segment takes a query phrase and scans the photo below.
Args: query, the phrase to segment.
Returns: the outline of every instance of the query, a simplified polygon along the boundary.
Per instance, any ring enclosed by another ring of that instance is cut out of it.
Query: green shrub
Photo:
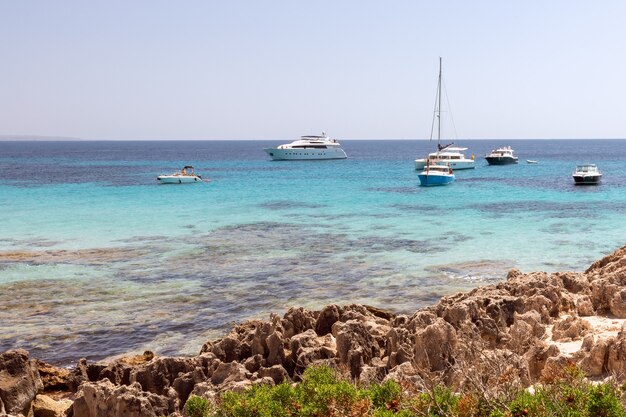
[[[374,384],[370,386],[367,392],[375,409],[389,407],[400,399],[401,389],[397,383],[391,380],[389,380],[381,384]]]
[[[577,417],[626,417],[620,395],[623,391],[609,384],[591,385],[573,372],[550,383],[536,388],[534,394],[524,390],[506,393],[499,398],[494,398],[479,390],[455,392],[441,384],[425,392],[418,391],[410,385],[400,385],[392,381],[371,385],[366,388],[359,388],[346,379],[339,376],[330,367],[311,367],[305,371],[299,384],[293,385],[286,383],[275,386],[259,385],[243,392],[229,392],[222,395],[216,410],[212,409],[208,401],[197,397],[191,397],[185,406],[185,414],[189,417],[350,417]]]
[[[547,390],[551,392],[551,399],[550,408],[553,412],[553,414],[566,417],[586,417],[585,407],[587,399],[586,391],[589,387],[578,384],[574,386],[567,384],[560,384],[555,387],[548,387]]]
[[[448,388],[442,385],[439,385],[434,387],[430,394],[430,401],[429,408],[430,406],[429,417],[446,417],[452,415],[458,415],[458,406],[459,398]]]
[[[527,391],[521,392],[511,403],[509,408],[513,417],[519,417],[531,415],[534,416],[544,416],[545,412],[544,405],[541,399],[543,397],[540,389],[537,389],[534,395]]]
[[[483,393],[470,392],[466,392],[459,395],[456,407],[456,415],[459,417],[502,417],[504,415],[493,401],[489,401],[484,397]]]
[[[185,404],[184,409],[185,414],[189,417],[209,417],[213,411],[211,403],[207,399],[197,396],[191,396]]]
[[[366,397],[364,393],[360,393],[354,385],[348,381],[339,379],[335,373],[331,368],[322,366],[315,366],[307,369],[303,375],[302,382],[296,387],[296,394],[302,407],[299,414],[304,417],[314,416],[341,415],[349,413],[354,406],[364,407],[365,403],[362,401],[356,404],[358,400],[362,400]]]
[[[406,410],[395,411],[391,409],[378,409],[373,413],[372,417],[413,417],[413,414]]]
[[[626,414],[620,402],[619,396],[614,387],[608,384],[599,384],[590,388],[588,396],[587,409],[589,416],[598,417],[624,417]]]
[[[289,417],[297,415],[299,407],[295,395],[295,391],[287,382],[273,387],[265,385],[258,385],[242,393],[230,392],[226,393],[222,398],[221,407],[221,415],[231,417]]]

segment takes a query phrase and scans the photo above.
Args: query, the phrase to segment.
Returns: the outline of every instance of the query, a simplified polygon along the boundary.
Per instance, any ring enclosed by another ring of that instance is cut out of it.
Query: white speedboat
[[[425,186],[436,186],[447,185],[451,183],[455,180],[455,176],[452,169],[448,166],[435,164],[427,164],[423,171],[418,174],[418,177],[420,181],[420,185]]]
[[[514,155],[514,150],[510,147],[506,147],[498,148],[493,150],[488,154],[485,157],[489,165],[500,165],[517,164],[519,158]]]
[[[419,159],[415,160],[415,170],[423,170],[427,163],[428,162],[436,164],[442,164],[450,167],[455,170],[470,169],[474,169],[475,165],[474,156],[468,159],[462,152],[468,149],[461,147],[456,147],[451,144],[436,152],[430,153],[427,158]]]
[[[581,165],[578,165],[572,175],[576,185],[594,185],[599,183],[602,177],[602,173],[600,172],[595,164],[585,164]]]
[[[322,135],[318,136],[313,135],[309,136],[302,136],[300,139],[288,144],[284,144],[274,148],[265,148],[264,151],[274,160],[315,160],[338,159],[344,159],[348,157],[341,147],[340,143],[335,140],[330,138],[322,131]]]
[[[195,174],[195,169],[191,166],[186,166],[180,170],[182,171],[167,175],[161,175],[157,177],[157,181],[161,184],[176,184],[191,183],[202,182],[203,180],[201,176]]]

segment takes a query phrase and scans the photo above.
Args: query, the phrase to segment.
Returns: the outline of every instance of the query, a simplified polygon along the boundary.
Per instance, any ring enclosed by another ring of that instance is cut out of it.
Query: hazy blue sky
[[[579,1],[575,0],[505,1],[341,1],[64,1],[0,0],[0,134],[60,135],[94,139],[288,139],[325,130],[336,138],[427,138],[430,132],[439,56],[444,57],[444,77],[459,138],[626,138],[626,0]]]

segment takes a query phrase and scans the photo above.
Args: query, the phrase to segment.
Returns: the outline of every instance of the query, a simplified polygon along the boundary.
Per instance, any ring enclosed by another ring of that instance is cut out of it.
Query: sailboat
[[[442,60],[440,56],[439,61],[439,72],[436,109],[436,115],[438,122],[438,150],[435,154],[431,154],[424,160],[415,160],[417,170],[422,170],[418,176],[422,186],[446,185],[451,183],[455,180],[455,176],[451,167],[444,159],[440,158],[441,151],[449,148],[452,144],[442,147],[441,144],[441,104],[442,70]],[[418,169],[418,162],[423,164]]]
[[[446,145],[442,145],[440,139],[440,127],[438,130],[438,136],[437,151],[429,154],[427,158],[417,159],[415,161],[415,170],[422,170],[426,165],[429,162],[443,163],[451,167],[455,170],[466,169],[471,169],[475,168],[474,155],[470,158],[467,158],[462,152],[467,150],[467,148],[455,146],[453,142]],[[438,86],[438,90],[436,106],[436,117],[440,120],[441,106],[441,93],[442,83],[440,79]],[[440,59],[440,77],[441,75],[441,57]],[[432,131],[431,133],[431,141],[432,139]]]

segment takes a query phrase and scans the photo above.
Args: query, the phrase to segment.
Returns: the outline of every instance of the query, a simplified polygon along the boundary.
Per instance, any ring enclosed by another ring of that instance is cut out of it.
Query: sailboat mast
[[[438,128],[438,149],[439,149],[441,133],[441,104],[442,70],[442,59],[443,58],[439,57],[440,65],[439,71],[438,88],[438,104],[437,108]]]

